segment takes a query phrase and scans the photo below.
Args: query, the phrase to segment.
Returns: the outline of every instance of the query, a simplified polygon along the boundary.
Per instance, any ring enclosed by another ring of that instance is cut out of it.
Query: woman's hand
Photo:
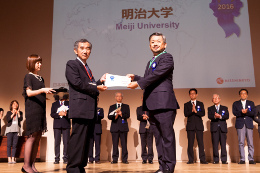
[[[43,93],[49,94],[53,94],[52,93],[57,91],[53,90],[53,88],[40,88],[42,89],[35,90],[27,89],[26,92],[28,97],[32,97]]]
[[[16,109],[12,108],[14,109],[11,111],[14,115],[15,114],[17,113]]]
[[[12,118],[17,114],[17,110],[15,109],[14,109],[10,112],[12,112],[11,118]]]
[[[56,91],[52,89],[54,88],[41,88],[42,93],[51,94],[54,92],[56,92]]]

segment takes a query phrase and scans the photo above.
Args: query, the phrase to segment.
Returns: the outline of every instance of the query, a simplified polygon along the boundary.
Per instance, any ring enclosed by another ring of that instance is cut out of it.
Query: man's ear
[[[77,55],[78,55],[77,51],[78,50],[74,49],[74,53]]]

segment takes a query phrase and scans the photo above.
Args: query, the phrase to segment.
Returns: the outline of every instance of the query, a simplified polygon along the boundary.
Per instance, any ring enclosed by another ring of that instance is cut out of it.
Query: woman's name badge
[[[225,115],[225,111],[223,110],[222,109],[222,114],[220,115],[224,116]]]

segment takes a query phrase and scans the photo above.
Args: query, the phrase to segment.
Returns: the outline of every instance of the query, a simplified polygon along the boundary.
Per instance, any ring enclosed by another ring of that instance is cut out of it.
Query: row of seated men
[[[260,122],[256,116],[260,111],[259,106],[257,111],[253,101],[247,100],[248,92],[246,89],[240,89],[239,94],[241,99],[233,103],[232,110],[233,113],[236,118],[235,128],[237,129],[240,157],[239,164],[245,164],[244,140],[246,136],[248,147],[248,158],[250,164],[255,164],[253,156],[254,155],[253,136],[253,120],[259,123]],[[196,135],[199,151],[200,164],[207,164],[205,157],[203,138],[203,134],[204,128],[202,118],[205,114],[204,103],[197,100],[198,94],[196,88],[189,89],[189,95],[191,100],[184,104],[184,114],[187,119],[187,123],[186,127],[188,142],[188,147],[187,151],[188,155],[188,160],[187,164],[194,164],[194,152],[193,148]],[[110,131],[112,135],[113,151],[111,164],[118,163],[119,153],[118,146],[120,137],[122,149],[122,163],[128,164],[127,135],[129,130],[127,120],[130,116],[130,110],[129,105],[122,103],[123,97],[122,93],[118,92],[115,95],[116,104],[111,105],[108,112],[108,119],[111,120],[111,124]],[[208,118],[211,120],[210,129],[212,135],[213,153],[213,164],[218,164],[221,158],[222,164],[227,164],[227,153],[226,149],[227,129],[227,125],[226,120],[229,119],[229,111],[227,107],[220,104],[221,100],[219,94],[213,94],[212,101],[214,105],[208,108]],[[53,103],[51,110],[51,115],[54,119],[55,154],[55,164],[58,164],[60,160],[60,149],[61,135],[62,133],[64,146],[63,157],[64,163],[67,163],[67,144],[69,139],[70,127],[70,122],[67,116],[67,112],[62,111],[60,112],[57,111],[60,106],[64,105],[68,106],[69,102],[64,100],[68,98],[59,95],[57,101]],[[137,117],[140,122],[139,132],[141,139],[142,158],[143,164],[148,163],[152,164],[154,155],[153,152],[153,134],[149,128],[149,113],[142,110],[142,105],[136,109]],[[104,110],[98,106],[94,133],[89,146],[89,163],[100,163],[100,145],[102,132],[101,121],[104,117]],[[219,159],[218,145],[220,144],[221,148],[221,156]],[[95,157],[93,157],[93,148],[95,142]]]

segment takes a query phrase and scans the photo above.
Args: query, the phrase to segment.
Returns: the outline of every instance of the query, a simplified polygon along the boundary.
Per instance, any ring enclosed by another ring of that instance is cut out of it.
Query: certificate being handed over
[[[119,87],[117,86],[123,87],[127,87],[127,85],[131,82],[131,78],[130,78],[126,76],[122,76],[110,74],[107,74],[106,77],[105,86],[110,87]]]

